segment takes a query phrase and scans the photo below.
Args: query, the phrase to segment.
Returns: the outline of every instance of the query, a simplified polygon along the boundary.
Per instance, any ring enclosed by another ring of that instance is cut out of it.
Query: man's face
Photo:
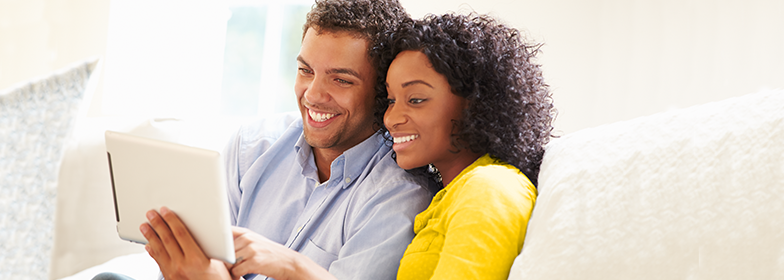
[[[298,60],[298,71],[295,83],[295,91],[303,120],[305,140],[315,149],[331,149],[340,153],[360,143],[374,133],[373,122],[374,87],[376,79],[376,73],[368,58],[367,52],[368,42],[345,32],[323,32],[319,34],[311,27],[304,36]]]

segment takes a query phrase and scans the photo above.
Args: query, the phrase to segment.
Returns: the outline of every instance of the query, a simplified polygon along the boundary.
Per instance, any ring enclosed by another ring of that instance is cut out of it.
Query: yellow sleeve
[[[507,171],[490,170],[490,172],[478,172],[465,181],[465,185],[460,187],[443,218],[446,218],[446,233],[439,261],[431,279],[507,279],[512,264],[522,247],[526,229],[536,197],[536,191],[527,180],[523,182],[517,174],[511,174]]]

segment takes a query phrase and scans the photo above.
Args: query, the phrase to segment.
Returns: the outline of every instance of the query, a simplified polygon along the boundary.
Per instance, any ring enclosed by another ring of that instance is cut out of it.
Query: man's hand
[[[153,210],[147,211],[147,218],[149,222],[141,225],[140,230],[149,242],[145,247],[151,257],[155,259],[165,279],[169,280],[188,279],[231,279],[235,280],[240,278],[232,278],[229,272],[230,267],[221,261],[207,258],[186,227],[174,212],[163,206],[159,213]]]
[[[236,278],[243,275],[250,274],[260,274],[280,280],[305,279],[336,279],[329,272],[305,256],[282,245],[268,239],[247,229],[238,227],[232,227],[234,239],[235,253],[237,260],[230,273]]]

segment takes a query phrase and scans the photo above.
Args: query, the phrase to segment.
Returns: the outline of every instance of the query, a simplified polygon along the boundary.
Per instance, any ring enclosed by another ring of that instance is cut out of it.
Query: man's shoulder
[[[275,139],[279,138],[288,131],[297,128],[301,131],[301,117],[299,112],[287,112],[257,119],[241,126],[237,134],[245,141],[255,141],[259,139]]]
[[[294,134],[298,137],[302,130],[301,119],[298,112],[288,112],[258,119],[242,125],[236,134],[236,140],[235,145],[239,146],[244,152],[251,152],[258,149],[257,153],[263,153],[270,145],[289,134]]]

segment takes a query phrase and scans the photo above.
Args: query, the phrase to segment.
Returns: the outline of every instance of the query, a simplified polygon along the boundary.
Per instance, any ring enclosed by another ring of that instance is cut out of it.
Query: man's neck
[[[339,151],[331,149],[312,148],[315,163],[316,163],[318,177],[320,184],[328,180],[330,176],[331,172],[331,164],[337,157],[341,155],[344,151]]]

